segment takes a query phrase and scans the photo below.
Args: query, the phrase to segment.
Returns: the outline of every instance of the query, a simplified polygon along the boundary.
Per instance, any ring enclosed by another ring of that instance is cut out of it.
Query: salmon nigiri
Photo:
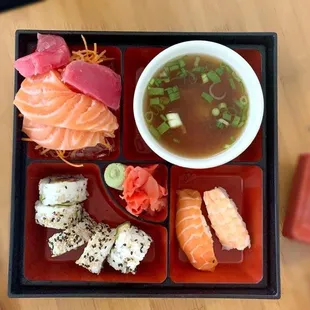
[[[185,253],[190,262],[196,269],[204,271],[213,271],[218,263],[214,253],[212,235],[204,217],[202,214],[201,207],[202,199],[200,194],[198,191],[189,189],[185,189],[177,191],[178,199],[176,217],[176,234],[181,248]]]
[[[117,119],[107,107],[102,103],[90,97],[73,91],[65,84],[61,80],[60,74],[56,71],[49,71],[48,73],[25,79],[22,83],[20,88],[15,97],[14,103],[23,115],[27,118],[39,124],[76,130],[98,131],[111,132],[115,131],[118,127]]]
[[[90,147],[96,146],[97,144],[101,144],[106,145],[106,137],[114,137],[114,135],[112,134],[101,132],[95,132],[76,130],[37,124],[38,123],[33,122],[26,118],[24,118],[22,131],[27,134],[28,137],[39,145],[45,148],[55,150],[75,150]]]
[[[204,202],[205,202],[211,224],[224,249],[228,250],[233,249],[243,250],[247,247],[250,247],[250,238],[244,222],[238,211],[234,202],[229,197],[227,193],[224,189],[219,187],[209,191],[204,191]]]

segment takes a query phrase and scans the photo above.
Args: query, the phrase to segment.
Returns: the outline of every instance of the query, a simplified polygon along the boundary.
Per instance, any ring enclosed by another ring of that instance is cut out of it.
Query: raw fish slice
[[[25,77],[30,77],[34,75],[43,74],[48,72],[48,71],[62,67],[68,64],[70,60],[70,52],[68,47],[66,43],[63,38],[59,36],[37,34],[38,40],[36,51],[24,57],[22,57],[16,60],[14,65],[21,75]]]
[[[106,137],[114,137],[113,133],[98,132],[94,132],[79,130],[75,130],[51,126],[47,125],[43,125],[33,122],[26,118],[24,118],[22,131],[33,141],[39,145],[45,148],[55,150],[73,150],[96,146],[97,144],[101,144],[106,145]]]
[[[204,192],[204,202],[205,202],[211,224],[224,249],[228,250],[233,249],[243,250],[247,247],[250,247],[250,238],[244,222],[237,209],[235,204],[233,200],[229,199],[227,192],[222,188],[216,188],[212,190]]]
[[[82,61],[74,61],[67,65],[62,74],[62,80],[69,85],[73,87],[82,93],[98,100],[102,102],[111,109],[116,110],[120,107],[121,89],[121,77],[109,68],[103,65],[89,63]]]
[[[196,269],[206,271],[214,271],[217,264],[217,260],[214,253],[212,235],[204,217],[203,217],[201,209],[202,198],[199,192],[191,189],[185,189],[177,191],[178,199],[176,217],[176,235],[182,250],[183,250],[190,262]]]
[[[14,103],[23,115],[30,120],[40,124],[71,129],[77,130],[98,131],[113,133],[118,127],[117,119],[112,113],[104,104],[85,95],[74,92],[68,86],[61,82],[60,75],[57,71],[51,71],[46,74],[37,76],[31,78],[27,78],[22,82],[21,87],[15,97]]]

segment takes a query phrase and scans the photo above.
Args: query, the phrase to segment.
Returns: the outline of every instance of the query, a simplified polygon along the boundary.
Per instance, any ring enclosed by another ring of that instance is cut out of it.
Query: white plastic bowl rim
[[[219,166],[231,161],[237,157],[248,148],[256,136],[260,128],[264,111],[264,100],[261,85],[254,71],[244,58],[230,48],[220,44],[208,41],[188,41],[171,46],[164,50],[155,57],[147,66],[142,73],[137,83],[134,95],[134,105],[133,103],[135,121],[138,129],[142,137],[149,147],[159,156],[169,162],[176,165],[189,168],[209,168]],[[169,151],[159,144],[159,142],[152,136],[147,127],[144,117],[143,105],[145,93],[149,82],[154,75],[159,70],[168,62],[174,59],[187,55],[208,55],[221,60],[228,65],[241,77],[249,98],[249,104],[248,119],[240,136],[234,144],[229,148],[217,154],[203,158],[189,158],[178,155]]]

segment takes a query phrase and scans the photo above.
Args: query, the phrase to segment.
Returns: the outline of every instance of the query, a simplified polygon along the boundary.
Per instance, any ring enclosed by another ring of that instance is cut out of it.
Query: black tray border
[[[277,129],[277,33],[223,33],[141,32],[112,32],[90,31],[64,31],[16,30],[16,39],[15,56],[17,57],[20,50],[19,42],[23,35],[34,35],[38,32],[45,33],[56,33],[67,37],[78,36],[82,33],[88,36],[95,35],[105,35],[107,45],[115,45],[123,50],[129,46],[165,46],[174,44],[181,41],[190,40],[210,40],[227,45],[238,45],[239,48],[258,44],[266,47],[266,66],[267,70],[266,79],[266,104],[271,105],[273,109],[272,117],[265,112],[266,117],[263,139],[266,139],[267,149],[275,151],[263,155],[264,161],[257,162],[241,163],[267,167],[267,173],[264,174],[264,182],[268,180],[270,184],[264,194],[264,205],[267,201],[266,197],[270,198],[267,208],[264,208],[264,231],[269,233],[263,236],[264,244],[268,245],[268,253],[264,250],[264,263],[267,256],[269,270],[266,281],[267,283],[233,285],[229,284],[212,284],[192,286],[184,284],[180,284],[170,287],[159,284],[150,284],[124,287],[121,283],[116,283],[108,287],[93,283],[55,282],[27,281],[23,275],[23,243],[20,237],[24,235],[23,230],[23,225],[18,225],[18,219],[20,223],[24,217],[24,211],[22,207],[24,189],[18,185],[26,183],[24,179],[27,159],[20,155],[24,153],[23,146],[17,142],[21,135],[18,129],[18,119],[17,110],[14,108],[14,129],[12,172],[12,195],[9,268],[8,293],[9,297],[149,297],[160,298],[164,297],[213,298],[241,298],[276,299],[280,298],[279,233],[278,204],[278,152]],[[21,78],[15,71],[15,92]],[[152,43],[140,44],[140,40],[149,41]],[[239,162],[231,163],[238,166]],[[117,43],[122,42],[123,46]]]

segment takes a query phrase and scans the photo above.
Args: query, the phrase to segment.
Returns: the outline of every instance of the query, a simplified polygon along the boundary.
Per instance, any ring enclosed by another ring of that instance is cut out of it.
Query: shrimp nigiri
[[[211,222],[212,227],[214,230],[220,242],[225,250],[236,249],[240,250],[244,250],[246,247],[250,247],[250,238],[244,222],[238,211],[236,206],[232,199],[230,199],[227,193],[224,189],[219,187],[209,191],[204,191],[204,200],[208,212],[208,216]]]
[[[201,207],[202,199],[200,194],[198,191],[189,189],[184,189],[177,192],[178,197],[176,217],[176,235],[182,250],[183,250],[190,262],[196,269],[204,271],[213,271],[218,263],[214,253],[212,235],[204,217],[202,214]]]

